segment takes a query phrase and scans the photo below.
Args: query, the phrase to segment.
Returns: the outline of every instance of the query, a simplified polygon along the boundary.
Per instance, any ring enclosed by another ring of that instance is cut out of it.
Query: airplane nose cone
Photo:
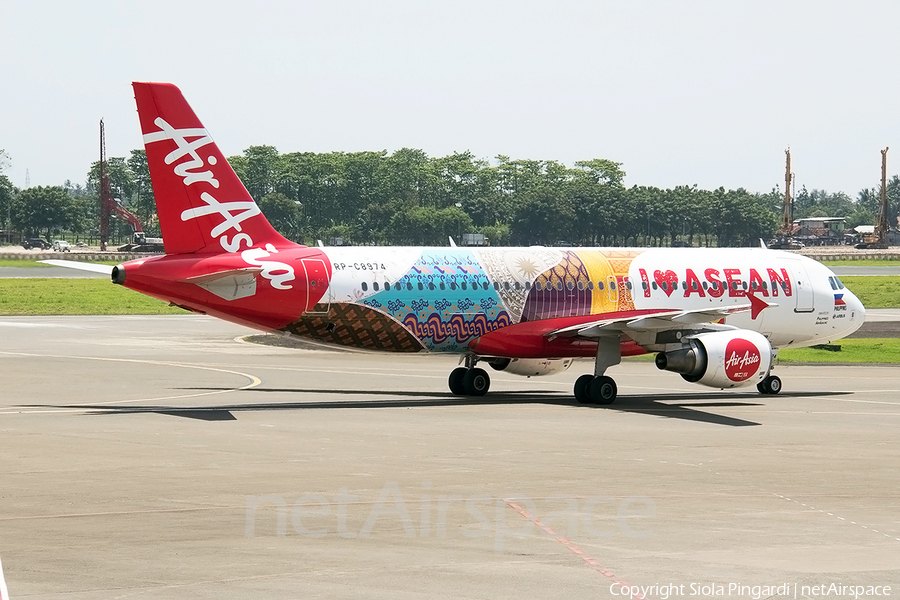
[[[859,299],[853,293],[848,293],[846,300],[847,306],[849,313],[849,320],[847,330],[841,333],[843,337],[851,334],[859,329],[865,321],[866,313],[865,307]]]

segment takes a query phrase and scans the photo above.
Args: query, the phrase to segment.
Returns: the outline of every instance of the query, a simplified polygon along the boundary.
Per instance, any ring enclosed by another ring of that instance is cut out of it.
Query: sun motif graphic
[[[515,266],[523,276],[529,279],[536,277],[539,273],[539,268],[532,260],[526,257],[519,257],[515,259]]]

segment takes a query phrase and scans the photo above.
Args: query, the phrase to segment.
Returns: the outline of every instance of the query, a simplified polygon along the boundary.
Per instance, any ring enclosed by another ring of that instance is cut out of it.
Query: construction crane
[[[890,147],[887,147],[881,151],[882,156],[881,179],[881,186],[879,202],[879,211],[873,234],[863,236],[862,243],[856,245],[856,248],[863,249],[887,249],[888,217],[887,176],[887,153]]]
[[[793,231],[792,208],[791,186],[793,177],[791,169],[791,161],[790,148],[785,150],[786,158],[785,185],[783,213],[782,227],[779,233],[785,237],[790,237]]]
[[[108,169],[105,145],[105,129],[103,120],[100,119],[100,162],[99,166],[100,174],[100,245],[101,251],[106,251],[109,235],[110,218],[114,212],[131,225],[134,231],[132,243],[118,248],[119,251],[155,252],[163,252],[163,243],[161,238],[146,238],[139,220],[133,213],[122,207],[118,200],[112,198],[110,190]]]
[[[793,179],[793,174],[791,168],[791,159],[790,148],[785,150],[786,159],[785,178],[785,188],[784,192],[782,224],[777,233],[777,239],[774,243],[769,245],[770,248],[777,249],[798,249],[802,246],[795,242],[792,238],[794,231],[794,227],[792,215],[793,209],[792,187]]]

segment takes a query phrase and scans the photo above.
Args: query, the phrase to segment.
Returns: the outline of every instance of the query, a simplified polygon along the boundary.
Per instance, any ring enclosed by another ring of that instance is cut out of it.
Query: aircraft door
[[[316,258],[305,258],[300,260],[304,270],[306,297],[304,314],[325,314],[329,312],[332,292],[328,275],[328,271],[324,261]]]
[[[795,281],[794,290],[796,297],[796,303],[795,312],[802,313],[814,312],[814,292],[812,283],[801,260],[791,260],[790,262]]]

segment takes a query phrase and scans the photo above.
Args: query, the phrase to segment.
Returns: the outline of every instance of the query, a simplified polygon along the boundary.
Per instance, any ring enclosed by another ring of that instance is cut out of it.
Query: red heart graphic
[[[678,284],[678,278],[675,272],[671,270],[664,271],[656,270],[654,272],[654,279],[658,286],[669,296],[674,292]]]

